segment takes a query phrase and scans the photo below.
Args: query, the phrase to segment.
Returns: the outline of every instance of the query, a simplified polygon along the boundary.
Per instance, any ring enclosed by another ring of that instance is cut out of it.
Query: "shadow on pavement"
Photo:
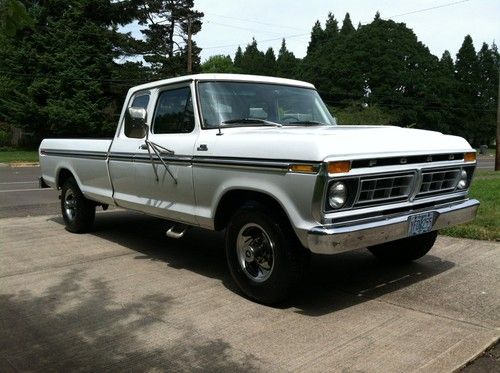
[[[422,281],[453,268],[455,264],[430,254],[415,262],[401,265],[383,263],[375,258],[367,250],[363,249],[330,256],[313,255],[309,271],[297,292],[290,300],[279,306],[279,308],[297,308],[296,312],[310,316],[318,316],[344,309]],[[217,278],[231,291],[239,293],[229,274],[226,263],[224,251],[224,237],[222,233],[193,228],[187,232],[183,238],[178,240],[165,237],[165,231],[170,226],[167,221],[136,213],[120,211],[97,215],[95,230],[92,234],[107,240],[117,243],[138,253],[135,259],[161,261],[174,268],[183,268],[211,278]],[[63,225],[61,217],[52,219]]]
[[[114,295],[104,280],[87,278],[83,270],[70,270],[55,273],[57,282],[38,295],[26,290],[16,294],[0,295],[0,371],[103,371],[183,371],[197,368],[201,371],[231,371],[254,370],[255,357],[240,353],[237,359],[232,356],[234,352],[227,343],[219,339],[210,340],[197,334],[189,324],[172,325],[169,319],[172,299],[161,294],[150,294],[134,302],[124,303],[113,302]]]

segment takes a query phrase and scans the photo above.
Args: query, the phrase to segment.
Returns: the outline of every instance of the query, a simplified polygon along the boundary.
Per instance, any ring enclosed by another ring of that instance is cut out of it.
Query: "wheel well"
[[[229,222],[230,219],[237,209],[247,204],[254,202],[260,203],[268,207],[272,211],[283,215],[284,218],[288,221],[288,217],[282,207],[277,201],[276,199],[264,193],[260,192],[245,190],[231,190],[222,197],[217,207],[214,220],[214,226],[215,230],[221,230],[225,228]]]
[[[64,168],[60,170],[57,179],[57,187],[60,188],[61,188],[68,178],[69,179],[70,177],[74,177],[72,173],[72,172],[67,169]]]

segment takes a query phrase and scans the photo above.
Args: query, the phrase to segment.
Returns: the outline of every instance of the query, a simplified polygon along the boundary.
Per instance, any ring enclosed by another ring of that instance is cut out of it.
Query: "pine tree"
[[[241,64],[243,56],[243,54],[242,50],[240,46],[239,45],[235,54],[234,60],[234,64],[235,68],[239,70],[242,66]]]
[[[29,15],[24,4],[18,0],[0,0],[0,33],[10,37],[14,36],[17,31],[27,26],[32,27],[33,25],[33,20]]]
[[[264,53],[259,50],[255,39],[252,39],[252,43],[248,44],[243,54],[241,59],[240,66],[242,73],[259,75],[264,73],[263,68],[265,64],[265,57]]]
[[[478,132],[474,128],[477,124],[480,114],[479,110],[480,106],[479,94],[480,90],[480,71],[478,58],[475,50],[471,36],[467,35],[464,39],[462,45],[457,54],[455,67],[457,84],[456,119],[457,132],[466,138],[475,145],[479,145]]]
[[[262,68],[262,75],[271,76],[275,76],[276,74],[276,57],[274,51],[271,47],[269,47],[266,52],[264,57],[264,64]]]
[[[276,75],[280,77],[291,78],[296,78],[298,66],[298,61],[292,52],[287,49],[285,39],[283,39],[281,47],[278,54],[277,63]]]
[[[333,12],[329,12],[327,20],[326,19],[324,34],[326,40],[332,39],[336,37],[337,36],[339,32],[338,23],[334,16]]]
[[[187,46],[188,32],[194,35],[200,31],[204,14],[193,9],[194,5],[193,0],[135,0],[134,4],[136,8],[135,13],[139,24],[147,27],[141,31],[146,39],[142,42],[141,52],[146,62],[151,63],[159,78],[180,75],[186,73],[187,59]],[[192,42],[193,72],[199,68],[199,54],[201,49],[197,47],[195,42]]]
[[[351,21],[349,13],[346,13],[345,18],[344,18],[340,32],[342,35],[346,35],[355,31],[355,29]]]
[[[312,28],[310,41],[307,50],[307,55],[312,55],[317,48],[322,44],[325,38],[324,35],[324,31],[321,26],[321,25],[318,19]]]
[[[64,2],[58,1],[33,2],[28,9],[34,20],[33,29],[24,29],[11,38],[0,34],[0,68],[3,72],[0,83],[0,112],[1,120],[17,125],[38,138],[49,136],[99,135],[108,131],[116,120],[112,108],[116,99],[115,88],[110,82],[115,65],[114,60],[118,55],[112,43],[116,35],[116,4],[108,0],[69,0]]]
[[[479,75],[479,95],[481,112],[481,116],[478,124],[481,132],[480,139],[481,144],[485,144],[489,145],[493,141],[495,134],[496,114],[498,95],[498,81],[499,77],[498,72],[500,68],[499,61],[499,55],[495,43],[490,50],[488,44],[483,43],[482,47],[478,53]]]

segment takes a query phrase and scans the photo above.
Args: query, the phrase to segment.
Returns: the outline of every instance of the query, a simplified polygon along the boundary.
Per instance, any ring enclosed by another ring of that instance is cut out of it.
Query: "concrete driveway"
[[[314,257],[308,277],[293,299],[277,309],[256,304],[238,295],[226,268],[221,235],[193,229],[180,241],[164,237],[165,224],[162,220],[117,210],[97,214],[95,232],[83,236],[65,232],[60,216],[0,218],[0,371],[63,371],[80,369],[86,371],[162,370],[201,371],[374,371],[385,372],[418,371],[450,371],[461,367],[498,339],[500,334],[500,244],[440,237],[431,254],[415,263],[403,266],[389,266],[380,263],[364,250],[327,257]]]

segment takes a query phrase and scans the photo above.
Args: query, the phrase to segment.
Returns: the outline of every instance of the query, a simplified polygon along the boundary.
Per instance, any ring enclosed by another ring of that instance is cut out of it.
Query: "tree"
[[[237,70],[241,69],[241,64],[243,56],[243,54],[242,50],[240,46],[239,45],[235,54],[234,61],[234,65]]]
[[[496,126],[496,115],[498,95],[498,84],[500,64],[499,63],[500,58],[495,43],[490,50],[488,44],[483,43],[482,47],[478,53],[479,75],[479,92],[481,115],[478,124],[478,128],[480,131],[480,138],[481,144],[491,144],[495,134]]]
[[[114,65],[114,58],[118,55],[111,41],[116,33],[115,15],[121,13],[116,10],[119,5],[106,0],[71,0],[65,1],[49,0],[42,2],[32,2],[28,10],[34,21],[32,29],[25,29],[10,37],[4,34],[0,35],[0,69],[2,73],[0,80],[0,120],[16,125],[33,134],[37,138],[48,136],[86,136],[103,134],[107,132],[116,119],[112,110],[113,103],[117,97],[111,82]],[[126,88],[122,87],[120,97]]]
[[[131,0],[136,9],[134,13],[140,25],[147,26],[141,31],[145,37],[140,49],[145,61],[151,64],[153,68],[160,77],[166,77],[180,75],[186,72],[188,47],[187,49],[188,34],[194,35],[201,30],[203,13],[193,10],[194,4],[193,0]],[[193,71],[198,70],[200,49],[196,47],[196,43],[192,42]]]
[[[18,0],[0,0],[0,33],[1,33],[7,36],[14,36],[17,31],[27,26],[32,27],[33,25],[33,20],[29,15],[24,4]]]
[[[324,36],[326,40],[334,38],[338,35],[339,31],[338,25],[338,21],[335,18],[333,13],[329,12],[325,25]]]
[[[255,39],[252,39],[252,43],[248,44],[243,54],[240,62],[238,67],[241,69],[242,73],[249,74],[254,74],[258,75],[263,74],[263,67],[265,64],[265,57],[264,53],[259,50]]]
[[[479,90],[480,70],[479,63],[472,39],[468,34],[464,39],[462,45],[457,54],[455,67],[456,71],[455,75],[457,82],[456,120],[457,132],[466,138],[475,145],[478,145],[479,139],[475,130],[480,114],[479,110],[480,108]]]
[[[276,75],[280,77],[291,78],[295,78],[297,74],[298,61],[292,52],[287,49],[285,39],[283,39],[281,47],[279,51],[276,65],[277,65],[276,71]]]
[[[264,56],[264,64],[262,68],[261,74],[267,76],[275,76],[276,74],[276,57],[274,51],[271,47],[269,47],[266,52]]]
[[[206,61],[201,64],[201,71],[204,73],[233,73],[237,71],[229,55],[225,56],[226,55],[216,55],[209,57]]]
[[[314,53],[324,40],[324,32],[318,19],[312,28],[310,41],[307,50],[307,55],[310,55]]]
[[[347,12],[343,21],[342,26],[340,30],[340,34],[345,35],[346,35],[355,31],[355,29],[350,18],[349,12],[348,14]]]

